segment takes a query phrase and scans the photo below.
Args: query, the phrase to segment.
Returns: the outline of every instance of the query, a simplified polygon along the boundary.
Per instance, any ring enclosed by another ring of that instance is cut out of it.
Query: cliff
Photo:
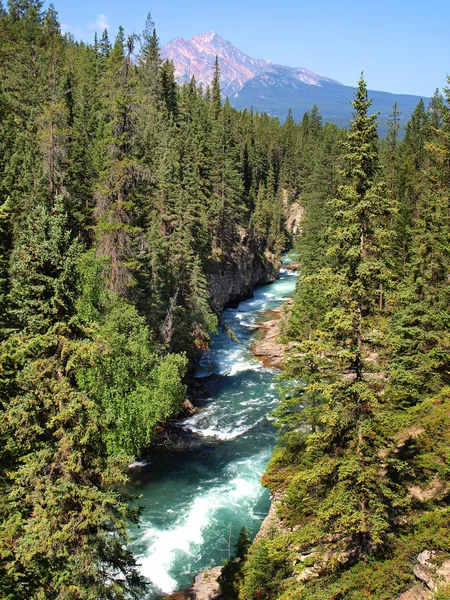
[[[271,283],[279,278],[279,271],[281,263],[278,257],[261,249],[256,242],[244,243],[236,247],[225,260],[210,263],[207,273],[207,277],[213,303],[220,312],[230,306],[235,307],[243,300],[253,297],[253,288],[259,284]]]

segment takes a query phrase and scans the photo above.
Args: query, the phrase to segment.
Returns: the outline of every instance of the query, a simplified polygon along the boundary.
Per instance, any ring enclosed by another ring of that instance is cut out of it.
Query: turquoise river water
[[[270,456],[277,435],[269,416],[277,404],[276,381],[277,371],[263,366],[250,352],[256,329],[256,322],[261,319],[263,313],[280,305],[293,293],[297,276],[286,268],[282,268],[279,280],[271,284],[256,287],[253,299],[242,302],[237,309],[227,309],[222,316],[243,343],[237,344],[221,332],[216,335],[209,353],[201,361],[195,377],[205,377],[213,373],[225,375],[207,398],[202,399],[200,411],[176,425],[189,442],[185,450],[164,450],[153,456],[150,463],[138,463],[132,471],[130,493],[142,495],[138,502],[143,508],[140,526],[132,529],[132,549],[138,560],[142,573],[151,581],[150,598],[189,586],[194,575],[203,569],[222,564],[232,550],[241,527],[246,526],[254,537],[269,509],[269,493],[259,483]]]

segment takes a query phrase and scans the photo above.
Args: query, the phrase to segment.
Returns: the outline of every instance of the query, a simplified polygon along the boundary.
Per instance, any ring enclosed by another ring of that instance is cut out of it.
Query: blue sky
[[[175,37],[189,38],[209,30],[214,30],[251,56],[273,60],[280,64],[303,67],[348,85],[355,85],[362,69],[370,89],[429,96],[438,88],[447,84],[446,76],[450,73],[450,36],[447,29],[450,18],[450,0],[429,0],[425,2],[417,0],[271,0],[228,0],[224,1],[178,0],[131,0],[125,3],[114,0],[54,0],[63,28],[72,32],[76,38],[91,42],[95,29],[101,31],[106,25],[113,38],[119,25],[123,25],[127,33],[142,31],[147,13],[151,11],[162,45]]]

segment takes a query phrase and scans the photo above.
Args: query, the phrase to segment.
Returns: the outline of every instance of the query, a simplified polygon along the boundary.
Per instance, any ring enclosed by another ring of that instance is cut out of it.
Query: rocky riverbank
[[[287,351],[296,344],[292,342],[286,343],[280,342],[280,335],[293,303],[293,299],[288,299],[286,303],[266,314],[272,318],[267,321],[261,321],[258,325],[262,338],[254,343],[251,349],[253,355],[261,360],[265,366],[273,368],[281,369],[285,360]]]
[[[223,568],[219,566],[204,570],[194,577],[192,584],[189,588],[176,592],[170,595],[166,596],[166,600],[218,600],[222,597],[222,593],[218,579]]]

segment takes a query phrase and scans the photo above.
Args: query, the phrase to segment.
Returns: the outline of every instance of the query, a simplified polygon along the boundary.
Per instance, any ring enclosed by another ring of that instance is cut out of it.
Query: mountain
[[[353,107],[348,103],[353,97],[355,89],[332,79],[317,74],[304,68],[279,65],[267,60],[252,58],[241,51],[228,41],[212,30],[188,40],[180,38],[174,39],[162,48],[162,58],[172,60],[175,65],[175,76],[181,84],[194,76],[198,84],[205,87],[212,82],[215,58],[218,55],[221,72],[221,85],[223,94],[229,97],[231,104],[240,109],[253,107],[254,111],[265,112],[284,120],[289,109],[292,109],[294,118],[301,120],[304,114],[317,104],[324,120],[334,122],[341,127],[348,127]],[[419,96],[394,94],[386,92],[370,91],[370,95],[373,99],[373,111],[380,111],[379,130],[382,136],[387,132],[387,123],[393,104],[397,102],[404,124],[408,121],[420,98]]]
[[[301,68],[281,67],[268,60],[256,59],[246,55],[214,31],[211,31],[194,37],[191,41],[178,38],[168,43],[162,50],[163,58],[173,60],[176,69],[175,74],[179,82],[186,82],[194,75],[197,83],[205,87],[210,84],[213,76],[215,57],[219,56],[222,92],[231,97],[235,96],[244,85],[255,77],[265,73],[277,74],[281,68],[294,80],[317,86],[323,82],[338,83],[330,79],[322,77],[306,69]]]

